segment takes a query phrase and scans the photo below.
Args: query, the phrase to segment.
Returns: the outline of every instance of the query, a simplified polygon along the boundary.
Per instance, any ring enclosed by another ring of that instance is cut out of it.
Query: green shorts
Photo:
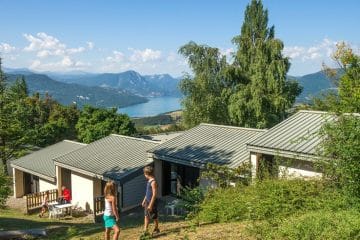
[[[112,228],[115,224],[116,226],[116,223],[115,216],[111,216],[103,215],[104,222],[105,226],[105,228]]]

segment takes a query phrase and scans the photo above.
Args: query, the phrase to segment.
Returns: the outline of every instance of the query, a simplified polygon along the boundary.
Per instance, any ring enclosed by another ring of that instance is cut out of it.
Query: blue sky
[[[14,68],[23,67],[38,71],[57,71],[61,72],[79,70],[93,72],[119,72],[131,69],[144,74],[167,73],[178,76],[185,71],[189,71],[185,60],[177,54],[178,47],[192,40],[199,43],[217,47],[230,58],[230,53],[235,50],[231,42],[232,37],[239,34],[245,8],[249,1],[241,0],[146,0],[100,1],[68,0],[56,1],[34,0],[25,1],[15,0],[2,0],[0,4],[1,8],[0,50],[5,66]],[[356,0],[333,1],[327,0],[264,0],[263,4],[269,11],[269,23],[275,25],[276,34],[285,44],[284,54],[291,57],[292,65],[289,74],[302,75],[320,70],[323,61],[331,65],[330,55],[337,41],[346,41],[358,52],[360,44],[359,17],[360,1]]]

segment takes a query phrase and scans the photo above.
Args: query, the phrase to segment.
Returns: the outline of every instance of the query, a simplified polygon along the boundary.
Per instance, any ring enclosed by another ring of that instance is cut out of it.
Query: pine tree
[[[0,167],[7,175],[7,164],[9,160],[18,156],[22,153],[26,146],[28,142],[28,137],[27,135],[28,129],[24,128],[22,121],[26,120],[20,113],[21,106],[18,101],[10,98],[15,95],[11,90],[7,89],[6,84],[6,74],[2,71],[1,58],[0,60],[0,158],[2,166]]]
[[[290,108],[294,102],[297,95],[301,93],[301,88],[294,82],[287,81],[286,78],[290,65],[288,58],[282,56],[282,51],[284,46],[281,40],[275,38],[275,30],[274,26],[268,28],[268,11],[264,9],[261,0],[254,0],[246,7],[244,22],[241,29],[241,34],[233,39],[233,43],[237,45],[237,50],[234,61],[233,66],[239,69],[243,76],[248,79],[244,84],[239,84],[230,98],[229,112],[232,123],[241,126],[262,128],[271,126],[279,122],[285,118],[286,109]]]

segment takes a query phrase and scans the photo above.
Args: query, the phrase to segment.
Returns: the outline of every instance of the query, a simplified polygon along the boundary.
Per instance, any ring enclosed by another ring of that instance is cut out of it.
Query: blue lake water
[[[138,104],[131,106],[123,108],[119,108],[118,112],[121,113],[125,113],[129,115],[131,117],[137,117],[154,116],[163,113],[177,110],[181,109],[180,100],[182,99],[178,97],[155,97],[153,98],[147,98],[150,100],[146,103]]]

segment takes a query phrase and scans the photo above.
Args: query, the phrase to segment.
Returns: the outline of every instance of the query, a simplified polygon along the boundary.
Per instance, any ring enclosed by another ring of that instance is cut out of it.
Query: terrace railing
[[[46,191],[42,191],[44,192],[41,192],[29,194],[26,195],[26,213],[30,213],[32,211],[41,207],[44,197],[45,199]],[[58,190],[56,189],[51,189],[53,190],[48,190],[49,192],[49,196],[48,203],[57,201],[58,197]]]
[[[104,212],[105,208],[105,197],[103,196],[96,196],[98,197],[94,197],[94,201],[93,203],[94,209],[93,214],[95,224],[97,222],[101,222],[101,218]]]

